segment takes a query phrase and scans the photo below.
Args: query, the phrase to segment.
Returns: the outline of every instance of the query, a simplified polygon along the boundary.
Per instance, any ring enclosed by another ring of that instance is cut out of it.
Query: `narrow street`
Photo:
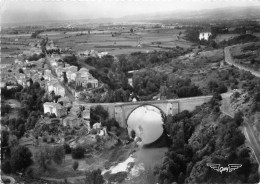
[[[58,80],[60,84],[65,90],[65,95],[69,97],[72,102],[73,100],[74,102],[75,98],[73,94],[70,90],[65,84],[64,86],[64,83],[58,79],[56,73],[53,69],[50,64],[50,60],[49,62],[50,59],[48,55],[46,53],[46,57],[45,58],[48,66],[51,71],[53,76],[55,76],[57,80]]]

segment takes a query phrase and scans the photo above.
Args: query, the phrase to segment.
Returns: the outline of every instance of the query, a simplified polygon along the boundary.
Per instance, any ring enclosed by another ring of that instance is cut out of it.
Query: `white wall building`
[[[209,32],[201,32],[199,36],[199,39],[202,40],[202,39],[207,40],[209,39],[209,36],[213,35]]]

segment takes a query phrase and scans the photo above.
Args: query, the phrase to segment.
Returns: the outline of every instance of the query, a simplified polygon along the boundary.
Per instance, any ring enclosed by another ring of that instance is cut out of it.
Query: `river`
[[[128,172],[127,180],[128,182],[133,179],[138,177],[145,173],[144,171],[150,169],[154,168],[155,165],[161,164],[164,156],[168,149],[167,147],[159,148],[144,148],[143,145],[152,143],[157,140],[162,135],[163,131],[163,123],[161,114],[160,110],[154,107],[149,105],[145,105],[134,110],[130,115],[127,122],[129,135],[133,129],[136,133],[136,139],[137,137],[141,138],[137,143],[139,146],[137,150],[132,154],[123,162],[119,163],[115,166],[113,166],[107,170],[103,171],[103,174],[108,171],[111,171],[112,174],[119,172],[126,171]],[[133,166],[131,170],[128,169],[130,163],[133,163]]]

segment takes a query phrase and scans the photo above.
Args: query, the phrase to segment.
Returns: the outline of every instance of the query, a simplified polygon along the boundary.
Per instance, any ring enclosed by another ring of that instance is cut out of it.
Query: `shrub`
[[[55,141],[55,140],[52,136],[51,138],[51,143],[54,143]]]
[[[74,161],[73,166],[73,170],[76,171],[78,167],[79,163],[76,161]]]
[[[32,168],[28,168],[26,171],[25,175],[30,178],[33,178],[34,176],[34,170]]]
[[[13,150],[12,149],[11,155],[10,164],[13,172],[22,171],[20,170],[27,168],[32,162],[32,158],[31,160],[32,154],[28,148],[27,147],[19,146],[18,147]]]
[[[65,154],[70,154],[71,153],[71,149],[69,145],[65,143],[64,145],[63,145],[65,150]]]
[[[72,158],[75,159],[79,159],[84,158],[85,149],[83,147],[79,146],[78,146],[74,149],[72,149],[71,154],[72,154]]]
[[[11,168],[10,161],[8,160],[6,160],[2,162],[1,169],[5,174],[10,174],[11,172]]]

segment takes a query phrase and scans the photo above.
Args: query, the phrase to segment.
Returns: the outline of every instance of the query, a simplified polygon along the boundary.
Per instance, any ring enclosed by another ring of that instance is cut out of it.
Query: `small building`
[[[93,124],[93,129],[100,129],[101,127],[101,123],[97,123]]]
[[[2,82],[2,80],[0,84],[1,88],[7,87],[6,86],[6,82]]]
[[[47,113],[54,114],[58,117],[61,117],[67,115],[67,108],[57,103],[51,102],[46,102],[43,104],[44,110],[45,115]]]
[[[211,32],[201,32],[199,35],[199,40],[203,40],[203,39],[208,41],[209,37],[212,35]]]
[[[66,96],[64,97],[62,97],[58,99],[58,103],[63,103],[61,104],[65,107],[70,107],[72,105],[70,99]]]
[[[78,118],[75,116],[70,116],[66,117],[63,121],[63,126],[66,126],[64,127],[69,126],[70,128],[79,127],[80,126],[80,122]]]

